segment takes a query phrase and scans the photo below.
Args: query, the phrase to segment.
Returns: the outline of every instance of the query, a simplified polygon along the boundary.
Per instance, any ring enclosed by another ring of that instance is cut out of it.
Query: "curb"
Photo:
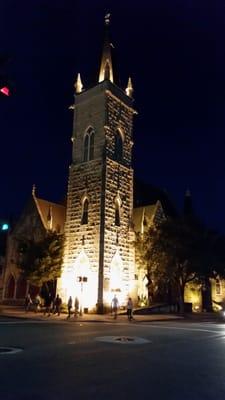
[[[180,320],[184,320],[184,317],[166,318],[154,318],[142,319],[136,318],[135,317],[133,321],[128,321],[128,319],[126,318],[120,318],[119,315],[116,320],[112,318],[113,319],[97,319],[93,318],[93,319],[86,318],[82,319],[82,317],[80,318],[76,318],[72,317],[68,319],[66,316],[62,315],[62,317],[57,318],[53,318],[45,316],[46,317],[42,316],[39,317],[35,315],[30,315],[28,312],[28,315],[17,315],[9,313],[5,312],[7,313],[1,312],[0,317],[13,319],[26,320],[40,321],[57,322],[64,321],[62,322],[79,323],[113,323],[122,322],[132,324],[140,323],[163,322],[168,322]]]

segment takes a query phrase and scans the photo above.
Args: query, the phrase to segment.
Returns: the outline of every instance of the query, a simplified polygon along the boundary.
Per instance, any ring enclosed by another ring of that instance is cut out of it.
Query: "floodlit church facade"
[[[104,312],[111,306],[112,299],[116,294],[120,306],[125,306],[130,295],[136,305],[143,298],[147,299],[146,272],[135,256],[135,232],[142,232],[144,228],[164,217],[164,210],[157,196],[146,206],[134,207],[134,184],[132,164],[133,132],[133,119],[136,112],[133,106],[133,89],[130,77],[125,90],[115,85],[111,52],[111,46],[108,35],[109,19],[105,18],[105,37],[100,66],[98,81],[94,87],[84,90],[79,73],[75,85],[75,94],[72,141],[72,160],[69,170],[67,205],[56,204],[39,197],[34,186],[31,196],[20,217],[9,234],[4,267],[0,276],[0,302],[14,304],[22,304],[27,293],[33,297],[38,289],[23,277],[20,270],[20,255],[17,248],[20,241],[32,240],[37,241],[43,239],[48,231],[53,231],[65,237],[62,273],[57,282],[56,290],[66,305],[69,296],[78,297],[80,305],[85,312],[95,311]]]
[[[84,312],[96,311],[100,313],[105,312],[110,308],[113,296],[117,296],[120,305],[125,307],[128,297],[132,297],[135,305],[147,305],[148,299],[146,271],[135,253],[135,232],[143,232],[152,224],[158,224],[169,214],[164,199],[159,192],[143,206],[134,206],[134,182],[132,164],[133,132],[133,118],[136,113],[133,103],[133,89],[130,77],[125,90],[115,84],[110,43],[108,34],[109,18],[105,16],[105,37],[98,79],[95,86],[85,90],[79,73],[75,85],[75,99],[73,107],[72,159],[69,170],[67,206],[56,204],[37,197],[35,188],[33,188],[31,197],[17,222],[9,234],[7,248],[2,268],[0,268],[0,302],[14,304],[23,304],[25,296],[29,293],[34,297],[38,289],[24,278],[19,267],[20,263],[18,244],[21,240],[41,240],[49,230],[64,235],[65,239],[62,273],[57,282],[56,290],[66,305],[69,296],[78,297],[80,305]],[[185,287],[185,301],[192,304],[193,311],[200,311],[202,307],[201,286],[191,283]],[[217,279],[212,281],[212,295],[214,306],[225,298],[225,282]]]
[[[135,265],[134,239],[134,232],[132,220],[133,210],[133,179],[132,158],[133,136],[133,118],[135,113],[132,96],[133,92],[132,83],[129,77],[127,88],[124,90],[116,85],[114,81],[110,42],[108,36],[109,18],[105,17],[105,36],[98,82],[94,87],[84,90],[79,73],[75,86],[74,119],[72,141],[73,145],[72,160],[69,171],[69,178],[67,198],[67,210],[65,228],[65,245],[62,275],[58,282],[57,288],[64,301],[70,296],[78,295],[82,302],[83,308],[92,309],[96,307],[99,312],[103,312],[111,303],[113,295],[117,295],[120,305],[125,304],[129,295],[137,299],[137,273]]]

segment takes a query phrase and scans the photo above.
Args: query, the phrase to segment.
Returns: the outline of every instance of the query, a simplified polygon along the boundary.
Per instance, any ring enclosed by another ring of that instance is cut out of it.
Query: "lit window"
[[[93,128],[89,128],[85,134],[84,140],[84,144],[83,161],[86,162],[92,160],[94,157],[94,132]]]
[[[123,157],[123,142],[122,137],[119,131],[119,129],[116,133],[115,138],[115,152],[114,150],[115,156],[115,160],[118,161],[122,161]]]
[[[88,207],[89,205],[88,200],[86,197],[84,201],[83,200],[82,213],[81,224],[84,225],[84,224],[88,224]]]

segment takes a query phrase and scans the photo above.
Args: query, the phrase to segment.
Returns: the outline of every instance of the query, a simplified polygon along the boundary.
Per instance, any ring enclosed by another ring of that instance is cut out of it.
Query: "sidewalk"
[[[36,313],[32,311],[27,312],[26,313],[22,307],[0,305],[0,317],[7,317],[25,319],[32,319],[38,321],[58,321],[60,320],[70,322],[100,322],[104,323],[121,322],[128,322],[127,315],[118,315],[116,321],[111,314],[106,314],[102,315],[96,314],[84,314],[81,316],[75,317],[72,315],[70,319],[67,318],[67,314],[63,313],[59,316],[50,314],[52,315],[49,317],[43,315],[43,312],[38,312]],[[182,320],[184,317],[171,314],[154,314],[150,315],[135,315],[133,322],[144,322],[163,321]]]

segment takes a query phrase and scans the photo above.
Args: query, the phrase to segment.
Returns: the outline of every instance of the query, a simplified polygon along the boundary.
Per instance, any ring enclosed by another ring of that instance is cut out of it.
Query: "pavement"
[[[43,314],[43,310],[36,313],[33,311],[26,312],[22,306],[16,306],[0,305],[0,317],[26,319],[31,319],[41,321],[56,321],[83,322],[100,322],[104,323],[119,322],[127,322],[127,316],[123,311],[119,313],[116,321],[111,314],[103,314],[103,315],[88,313],[90,314],[84,314],[81,316],[74,317],[74,313],[69,319],[66,313],[62,312],[60,316],[51,313],[50,317]],[[222,318],[220,313],[205,313],[192,313],[181,315],[170,313],[154,313],[145,315],[141,315],[135,314],[132,322],[136,322],[173,321],[181,321],[201,323],[202,322],[220,322],[225,320],[224,318]]]
[[[35,321],[36,316],[32,311],[24,316],[30,319],[0,317],[0,360],[1,400],[108,400],[123,399],[136,400],[141,398],[175,400],[225,400],[225,326],[220,324],[201,324],[186,320],[140,323],[119,322],[125,320],[126,316],[119,316],[118,320],[113,322],[110,315],[104,316],[85,315],[82,320],[112,321],[108,323],[74,323],[75,317],[66,323],[64,314],[59,320],[55,317],[45,317],[45,321]],[[19,313],[4,309],[7,313],[21,316],[21,309]],[[159,318],[155,314],[144,318],[154,318]],[[169,316],[159,315],[164,319]],[[139,320],[143,321],[143,316]]]
[[[10,306],[0,305],[0,317],[5,317],[25,319],[31,319],[40,321],[60,321],[58,320],[73,322],[100,322],[104,323],[119,322],[127,322],[127,316],[123,314],[118,314],[116,321],[111,314],[106,314],[102,315],[96,314],[84,314],[81,316],[74,317],[73,313],[68,320],[67,314],[62,312],[60,316],[51,314],[49,318],[46,314],[44,317],[43,312],[38,312],[30,311],[26,312],[22,307],[14,306]],[[164,321],[183,320],[183,316],[181,316],[174,314],[150,314],[148,315],[135,315],[133,322],[141,322]]]

